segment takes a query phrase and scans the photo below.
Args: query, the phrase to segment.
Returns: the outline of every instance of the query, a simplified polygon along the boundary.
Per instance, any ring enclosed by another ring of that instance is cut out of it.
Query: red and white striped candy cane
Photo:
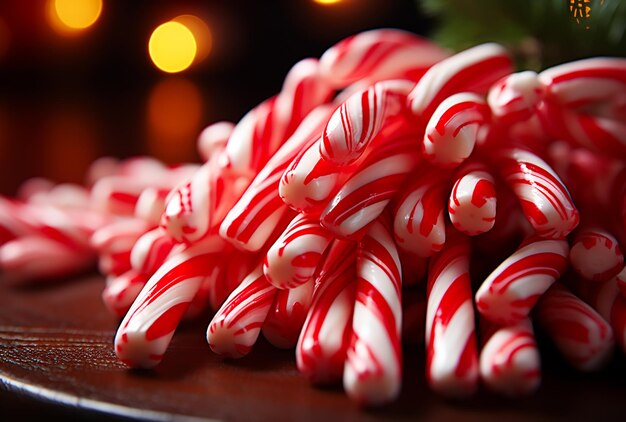
[[[428,121],[422,143],[422,150],[424,157],[430,162],[438,166],[446,168],[455,168],[469,157],[473,150],[477,140],[479,131],[489,118],[489,109],[484,100],[476,94],[463,92],[463,93],[454,94],[442,101],[436,108]]]
[[[323,54],[320,60],[320,72],[329,83],[338,88],[343,88],[357,81],[363,80],[371,84],[382,80],[407,77],[416,81],[431,65],[449,56],[444,50],[427,40],[411,33],[394,29],[378,29],[362,32],[345,39],[334,45]]]
[[[220,235],[233,243],[239,248],[254,252],[260,250],[265,244],[288,208],[279,196],[278,188],[282,176],[285,170],[302,149],[306,149],[317,141],[325,123],[332,110],[330,106],[324,105],[312,111],[302,122],[298,128],[262,169],[225,217],[220,227]]]
[[[423,258],[431,256],[442,248],[446,238],[444,214],[448,181],[446,175],[436,168],[424,168],[417,175],[414,180],[404,187],[404,193],[400,198],[394,212],[394,237],[399,247],[418,256]]]
[[[542,294],[560,277],[567,267],[567,257],[569,250],[567,241],[561,240],[542,239],[534,237],[528,239],[509,257],[498,266],[484,281],[476,293],[475,297],[477,309],[484,318],[497,324],[506,325],[512,325],[527,317],[533,307]]]
[[[289,289],[277,290],[274,301],[264,322],[262,330],[264,336],[273,346],[283,349],[292,349],[296,344],[310,307],[315,283],[312,279],[294,288]]]
[[[396,398],[400,391],[402,379],[401,325],[402,319],[401,292],[401,271],[399,258],[390,229],[386,221],[381,217],[371,227],[363,239],[359,242],[357,254],[357,278],[356,297],[352,322],[352,335],[347,353],[343,379],[344,388],[350,397],[360,403],[368,405],[376,405],[390,402]]]
[[[0,197],[0,245],[1,245],[13,239],[30,234],[34,234],[35,230],[28,220],[22,214],[23,202],[18,201],[3,197]]]
[[[490,390],[508,396],[514,396],[527,395],[533,392],[539,387],[541,380],[541,360],[534,334],[532,325],[529,319],[524,319],[513,325],[501,327],[497,326],[489,326],[485,341],[480,353],[480,372],[482,380]]]
[[[12,284],[21,284],[29,282],[37,282],[68,277],[87,270],[94,266],[96,256],[92,250],[88,248],[72,246],[65,242],[44,236],[28,235],[11,240],[0,247],[0,269],[3,273],[3,280]]]
[[[433,390],[443,395],[453,397],[465,397],[474,393],[478,385],[479,371],[472,294],[469,275],[469,240],[457,234],[447,241],[443,250],[431,259],[429,272],[427,292],[426,329],[426,374],[428,383]]]
[[[352,163],[360,157],[385,125],[388,120],[403,113],[407,95],[415,85],[413,81],[403,80],[391,80],[380,82],[352,95],[333,112],[326,126],[319,146],[321,155],[326,160],[337,165],[344,165]]]
[[[197,150],[203,162],[207,162],[212,155],[224,149],[225,146],[235,126],[232,122],[224,121],[220,121],[207,126],[200,134],[197,143]]]
[[[195,320],[210,308],[211,295],[214,290],[214,286],[224,275],[225,265],[222,254],[220,258],[216,259],[214,264],[207,275],[201,283],[197,292],[191,301],[183,317],[186,320]]]
[[[573,366],[582,371],[592,371],[600,369],[607,364],[612,354],[614,346],[613,332],[609,324],[592,308],[559,283],[555,283],[542,297],[537,304],[535,315],[537,323],[547,333],[566,360]]]
[[[298,370],[312,382],[316,384],[330,384],[341,380],[343,375],[345,358],[350,341],[352,330],[352,319],[355,300],[356,282],[356,243],[343,240],[335,240],[331,246],[321,268],[320,274],[316,281],[317,287],[314,293],[313,301],[300,334],[296,348],[296,358]]]
[[[158,227],[145,233],[139,237],[133,245],[130,254],[130,258],[131,268],[138,273],[142,274],[151,275],[163,264],[174,246],[175,242],[162,228]]]
[[[539,80],[537,73],[533,71],[524,71],[511,74],[501,79],[492,86],[488,93],[487,99],[493,118],[500,123],[509,124],[526,121],[532,116],[536,109],[537,105],[542,98],[544,92],[543,87]]]
[[[181,319],[184,315],[206,276],[210,271],[224,247],[224,241],[216,237],[209,237],[191,246],[179,245],[176,250],[150,278],[124,318],[116,334],[115,341],[115,352],[120,360],[130,366],[150,368],[158,364],[161,360]]]
[[[621,277],[626,271],[622,271],[620,275],[604,282],[591,282],[587,280],[577,279],[573,284],[573,288],[577,295],[591,306],[611,325],[616,342],[622,353],[626,354],[626,298],[621,294],[618,284]]]
[[[228,248],[223,254],[223,275],[216,278],[214,282],[208,285],[210,290],[209,295],[209,301],[211,308],[215,311],[219,310],[223,303],[229,296],[242,282],[254,268],[258,260],[258,255]]]
[[[230,295],[214,316],[207,329],[207,341],[213,352],[228,358],[240,358],[248,354],[257,340],[264,322],[273,303],[277,289],[268,283],[263,273],[262,265],[260,263]]]
[[[447,58],[432,66],[418,82],[408,98],[409,107],[412,113],[425,123],[429,120],[435,109],[443,100],[453,94],[465,91],[483,94],[496,82],[503,77],[512,73],[513,69],[511,60],[506,50],[500,45],[489,43],[474,47]]]
[[[128,311],[148,280],[148,275],[139,273],[131,269],[120,275],[109,275],[106,280],[106,284],[102,294],[102,298],[105,305],[112,314],[123,317]]]
[[[154,226],[158,226],[165,208],[166,201],[171,189],[151,187],[143,190],[139,196],[135,205],[134,216],[149,223]]]
[[[152,227],[147,221],[134,218],[124,218],[110,223],[102,227],[93,233],[90,240],[92,247],[100,254],[99,267],[100,271],[104,274],[113,275],[120,275],[128,271],[131,267],[130,257],[132,248],[137,240]]]
[[[281,91],[277,96],[265,101],[245,115],[234,129],[226,145],[225,150],[230,168],[241,174],[247,174],[252,178],[264,167],[267,162],[296,129],[302,120],[311,110],[327,101],[331,93],[331,89],[319,74],[319,62],[315,59],[309,58],[296,63],[287,75]]]
[[[496,154],[495,162],[507,184],[517,197],[525,216],[539,236],[547,238],[563,238],[575,228],[579,221],[579,214],[572,200],[566,187],[558,176],[546,162],[534,153],[523,149],[514,148],[502,150]]]
[[[333,233],[336,237],[355,239],[362,237],[370,225],[384,210],[389,202],[402,187],[409,174],[414,171],[419,161],[419,155],[416,139],[416,133],[412,131],[407,131],[405,125],[401,125],[396,129],[381,132],[386,138],[379,144],[373,145],[370,151],[355,173],[348,179],[328,205],[321,215],[321,224]]]
[[[589,227],[580,231],[576,236],[573,241],[569,256],[571,264],[575,271],[585,279],[593,281],[605,281],[610,279],[617,275],[624,267],[624,258],[616,238],[608,232],[599,228]]]
[[[546,88],[546,94],[548,98],[567,108],[579,108],[602,101],[603,102],[623,101],[626,94],[626,60],[622,58],[596,57],[571,62],[546,69],[539,74],[539,79]]]
[[[285,230],[269,249],[265,257],[263,270],[268,282],[280,289],[291,289],[308,282],[314,278],[315,272],[324,252],[327,248],[332,239],[331,233],[319,225],[319,215],[298,214],[291,222]]]
[[[463,170],[453,186],[448,203],[448,212],[450,220],[455,228],[464,234],[472,236],[485,233],[492,229],[496,221],[497,201],[494,177],[482,166],[471,166]]]
[[[552,138],[564,140],[574,145],[583,147],[609,156],[626,157],[626,123],[620,120],[578,112],[564,108],[548,101],[542,101],[538,107],[538,115],[544,129]]]

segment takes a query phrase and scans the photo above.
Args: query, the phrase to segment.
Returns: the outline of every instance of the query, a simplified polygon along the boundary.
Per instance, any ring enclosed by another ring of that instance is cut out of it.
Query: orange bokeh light
[[[102,0],[47,0],[46,13],[50,26],[57,32],[64,35],[77,33],[92,26],[100,17],[102,10]]]
[[[312,0],[316,3],[324,5],[330,5],[338,3],[342,1],[343,0]]]
[[[153,88],[148,100],[147,109],[148,152],[157,158],[169,163],[177,163],[189,161],[195,158],[195,142],[200,129],[203,113],[203,102],[201,94],[196,85],[187,79],[172,76],[162,80]]]

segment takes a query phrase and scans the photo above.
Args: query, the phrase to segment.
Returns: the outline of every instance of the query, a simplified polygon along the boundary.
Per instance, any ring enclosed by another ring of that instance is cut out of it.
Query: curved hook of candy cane
[[[494,119],[503,124],[511,124],[525,121],[533,115],[539,102],[544,97],[544,88],[540,81],[536,72],[532,71],[523,71],[508,75],[497,82],[490,88],[487,97],[487,101]]]
[[[224,149],[225,146],[235,127],[234,123],[226,121],[221,121],[208,125],[199,135],[197,142],[197,149],[202,161],[206,163],[212,155]]]
[[[462,169],[451,191],[448,203],[448,212],[451,223],[460,232],[470,236],[480,235],[492,229],[496,220],[497,202],[495,180],[483,165],[476,165],[470,164]]]
[[[584,278],[591,281],[606,281],[617,275],[624,267],[624,258],[617,239],[610,233],[599,228],[587,227],[575,235],[569,255],[570,262],[575,271]]]

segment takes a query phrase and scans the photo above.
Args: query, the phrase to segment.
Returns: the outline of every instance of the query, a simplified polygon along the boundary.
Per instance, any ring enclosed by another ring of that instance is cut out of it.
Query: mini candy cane
[[[453,397],[464,397],[472,394],[477,389],[479,372],[473,307],[469,273],[469,257],[470,253],[468,240],[460,235],[456,235],[448,241],[443,250],[431,259],[427,286],[426,337],[427,354],[426,363],[426,374],[428,382],[432,389],[443,395]]]
[[[303,121],[296,131],[282,146],[259,173],[225,217],[220,227],[220,235],[242,249],[255,252],[263,247],[287,210],[286,206],[279,196],[278,191],[280,180],[285,170],[301,150],[316,142],[319,137],[324,124],[331,111],[330,106],[320,106],[311,112]]]
[[[579,214],[565,186],[558,176],[546,162],[532,152],[517,148],[500,151],[496,156],[496,163],[505,180],[520,202],[522,210],[538,235],[547,238],[563,238],[575,228],[579,221]]]
[[[480,94],[486,93],[489,87],[501,78],[512,73],[513,67],[509,56],[504,48],[497,44],[489,43],[471,48],[441,61],[430,68],[419,81],[408,97],[409,107],[413,114],[425,123],[429,120],[435,109],[442,101],[451,95],[462,91],[475,92]]]
[[[439,104],[428,121],[423,139],[422,150],[424,157],[430,162],[441,167],[450,168],[456,167],[469,157],[473,150],[477,140],[479,130],[489,117],[489,109],[483,99],[477,95],[469,93],[460,93],[451,95]]]
[[[622,58],[597,57],[579,60],[549,68],[539,74],[539,79],[546,88],[546,94],[548,99],[558,102],[563,108],[577,108],[601,101],[609,102],[621,99],[626,95],[626,60]]]
[[[102,298],[105,305],[112,314],[123,317],[130,308],[145,285],[148,279],[148,275],[137,273],[132,269],[120,275],[109,275],[106,280],[106,285],[102,293]]]
[[[96,182],[92,188],[91,193],[93,207],[98,211],[111,214],[124,215],[132,216],[135,210],[136,204],[142,191],[147,188],[152,187],[159,184],[164,175],[165,170],[159,170],[158,174],[154,174],[150,178],[147,174],[142,177],[116,176],[104,177]]]
[[[543,95],[543,87],[540,82],[537,73],[532,71],[523,71],[506,76],[492,86],[489,91],[487,99],[493,117],[499,122],[508,124],[526,121],[531,117]]]
[[[395,210],[394,225],[394,237],[399,247],[420,257],[428,257],[442,249],[446,237],[444,220],[445,198],[447,187],[446,175],[437,170],[425,167],[405,189],[405,193],[398,201],[398,205]]]
[[[139,237],[146,233],[150,228],[150,224],[143,220],[132,218],[125,218],[113,222],[102,227],[93,233],[90,241],[93,248],[99,252],[100,256],[99,268],[102,273],[113,275],[120,275],[127,271],[131,268],[130,257],[133,246]]]
[[[170,192],[170,189],[154,188],[146,188],[140,194],[135,205],[134,216],[149,223],[154,226],[159,225],[163,213],[165,209],[166,200]]]
[[[48,280],[71,276],[91,268],[95,263],[95,255],[91,249],[71,246],[64,242],[57,241],[49,237],[29,235],[9,241],[0,247],[0,268],[4,274],[3,280],[15,284],[22,284],[26,282]]]
[[[626,271],[622,271],[618,276],[604,282],[592,282],[580,279],[574,281],[573,288],[577,295],[591,306],[611,325],[616,342],[622,352],[626,354],[626,298],[620,294],[618,284],[620,279]]]
[[[224,247],[224,241],[216,237],[210,237],[190,246],[180,245],[156,272],[152,275],[124,318],[115,336],[115,352],[120,360],[130,366],[148,368],[153,367],[160,362],[170,342],[176,328],[215,261]]]
[[[372,226],[358,246],[357,259],[357,286],[352,325],[352,337],[347,352],[343,380],[344,389],[351,398],[367,405],[376,405],[386,403],[396,398],[400,391],[402,371],[401,328],[402,317],[401,294],[401,271],[399,258],[390,229],[381,216]]]
[[[481,234],[487,232],[493,228],[496,218],[497,202],[496,195],[495,182],[491,174],[484,167],[480,166],[475,169],[471,167],[464,170],[462,176],[457,179],[452,189],[448,203],[448,213],[453,226],[462,233],[472,236]]]
[[[352,333],[352,319],[355,300],[356,281],[357,277],[355,268],[356,256],[356,247],[354,243],[342,240],[335,240],[331,246],[316,282],[318,286],[314,293],[313,301],[300,334],[296,348],[296,358],[298,370],[312,382],[318,384],[328,384],[340,381],[343,374],[345,358]]]
[[[617,239],[612,235],[604,230],[593,228],[588,228],[577,234],[573,242],[569,256],[572,266],[580,276],[588,280],[595,281],[605,281],[617,275],[624,267],[624,258],[619,246]]]
[[[255,343],[274,300],[276,288],[269,284],[265,278],[261,264],[257,266],[230,295],[214,316],[207,330],[207,340],[213,352],[228,358],[240,358],[248,354]]]
[[[237,250],[230,250],[224,251],[224,259],[223,263],[224,267],[222,276],[216,278],[213,283],[207,284],[210,290],[209,295],[209,301],[211,308],[215,311],[219,310],[223,303],[229,296],[242,282],[254,268],[258,259],[256,255]]]
[[[433,64],[447,57],[447,53],[439,47],[427,40],[411,33],[394,29],[377,29],[363,32],[345,39],[336,44],[325,52],[320,59],[320,72],[327,81],[337,88],[343,88],[359,80],[367,81],[371,84],[383,80],[404,77],[419,77]]]
[[[517,396],[530,394],[538,388],[541,382],[540,357],[533,331],[532,325],[529,319],[524,319],[514,325],[502,327],[493,326],[488,328],[489,333],[480,353],[480,371],[481,377],[490,390],[509,396]]]
[[[537,323],[550,337],[564,357],[571,365],[582,371],[593,371],[602,368],[609,360],[612,354],[614,343],[612,330],[608,323],[594,310],[560,284],[556,282],[542,297],[537,304],[535,314]]]
[[[294,288],[281,290],[277,291],[272,305],[263,325],[262,331],[265,338],[273,345],[278,348],[285,349],[291,349],[296,345],[310,306],[312,301],[312,297],[315,283],[311,280]]]
[[[265,101],[245,115],[234,129],[226,145],[225,150],[230,168],[241,174],[256,175],[284,142],[296,129],[301,121],[312,109],[328,101],[332,90],[320,76],[318,60],[309,58],[298,62],[288,73],[281,91],[277,96]]]
[[[234,129],[235,125],[233,123],[225,121],[220,121],[212,124],[208,126],[201,132],[197,142],[197,146],[198,152],[203,162],[207,162],[212,155],[222,150],[225,146]]]
[[[414,82],[403,80],[392,80],[377,83],[362,91],[354,93],[332,114],[326,126],[319,146],[322,158],[336,165],[344,165],[352,163],[361,156],[366,148],[382,129],[386,121],[402,113],[407,95],[414,86]]]
[[[265,257],[263,271],[269,283],[280,289],[291,289],[312,280],[322,256],[332,239],[331,233],[319,225],[319,216],[315,215],[298,214],[291,222],[278,239],[270,248]]]
[[[508,258],[499,265],[484,281],[476,293],[475,299],[478,310],[483,317],[495,323],[505,325],[512,325],[525,318],[529,313],[539,298],[561,275],[567,267],[568,243],[564,240],[529,238]]]
[[[149,231],[140,236],[133,245],[130,254],[130,261],[132,269],[141,274],[152,275],[161,266],[168,256],[174,246],[174,240],[160,227]]]
[[[626,155],[626,124],[622,121],[604,117],[580,113],[560,107],[548,101],[542,101],[538,107],[538,115],[544,129],[552,138],[561,139],[576,145],[611,156],[616,156],[623,159]]]
[[[332,232],[335,236],[344,238],[357,239],[363,236],[368,227],[383,211],[391,199],[401,188],[406,178],[417,166],[419,159],[415,133],[398,132],[392,131],[381,145],[375,145],[364,160],[357,171],[348,179],[326,208],[321,215],[321,224]]]
[[[217,283],[224,275],[225,263],[220,259],[216,259],[214,264],[210,270],[210,272],[201,283],[197,292],[189,304],[189,306],[183,317],[186,320],[194,320],[204,313],[210,306],[210,296],[214,290],[213,289],[213,285]]]

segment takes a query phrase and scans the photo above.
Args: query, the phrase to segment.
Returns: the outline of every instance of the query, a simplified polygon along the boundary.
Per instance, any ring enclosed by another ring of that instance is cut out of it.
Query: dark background
[[[60,36],[51,27],[45,16],[46,0],[17,1],[0,1],[0,24],[8,35],[8,47],[0,56],[0,193],[13,195],[22,181],[33,176],[43,176],[59,182],[81,182],[90,162],[103,154],[122,158],[140,154],[150,154],[169,163],[199,160],[194,145],[199,131],[209,123],[221,120],[238,121],[246,111],[279,90],[285,75],[293,64],[304,57],[318,57],[331,45],[349,35],[371,28],[396,27],[427,35],[432,23],[419,12],[417,0],[345,0],[333,5],[320,5],[311,0],[252,1],[235,0],[193,1],[121,1],[105,0],[101,16],[94,26],[73,36]],[[181,14],[193,14],[203,19],[213,32],[213,50],[203,62],[177,75],[169,75],[156,69],[148,56],[147,45],[152,29]]]

